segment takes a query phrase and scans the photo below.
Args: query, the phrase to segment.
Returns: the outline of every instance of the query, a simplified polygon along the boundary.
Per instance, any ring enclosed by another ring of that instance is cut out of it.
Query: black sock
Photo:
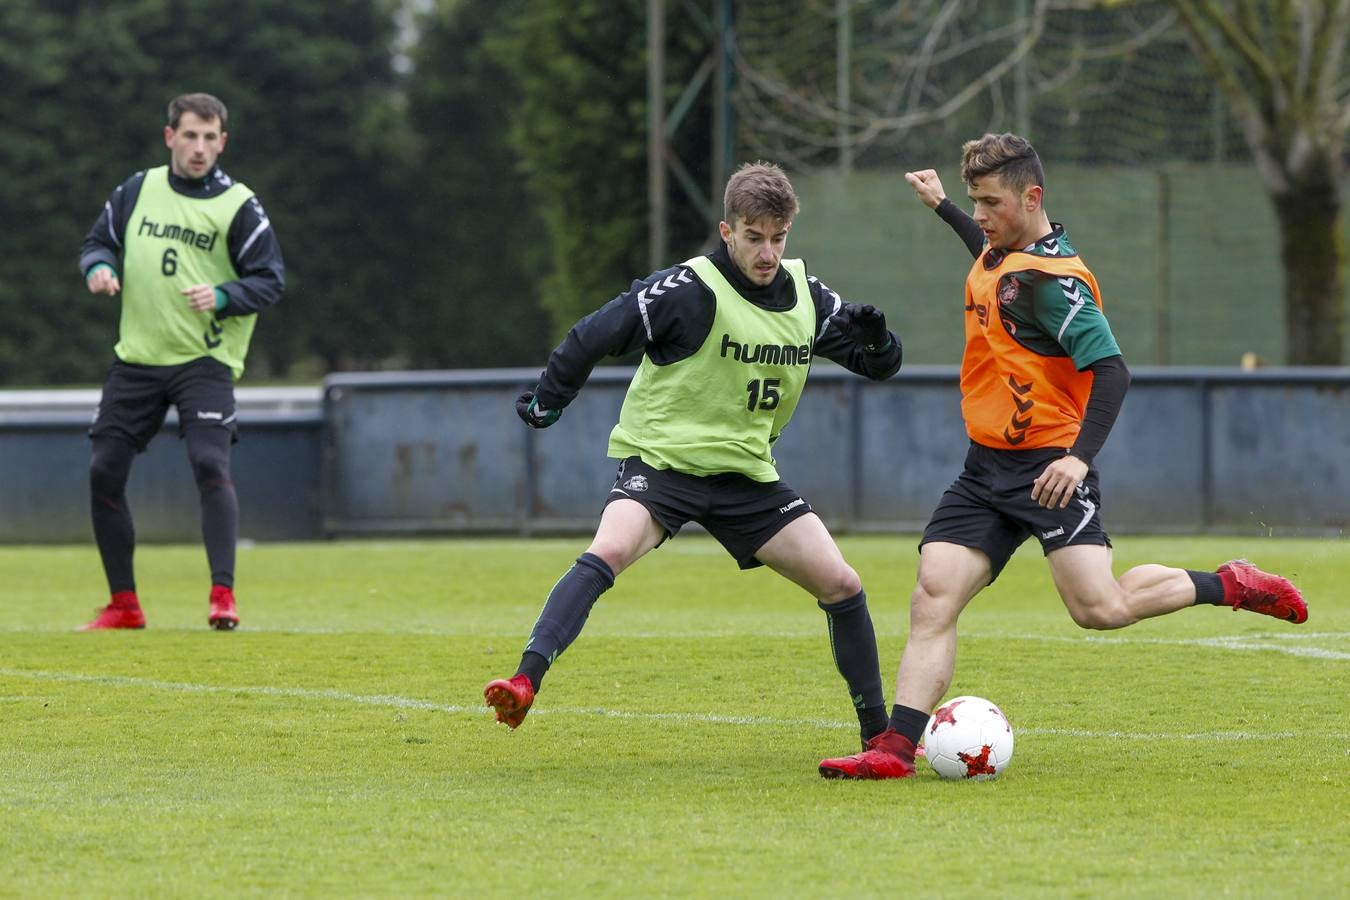
[[[1223,584],[1220,576],[1215,572],[1205,572],[1193,570],[1185,570],[1195,586],[1196,593],[1195,604],[1225,605]]]
[[[229,454],[233,437],[229,429],[207,426],[188,429],[185,437],[189,460],[200,495],[202,532],[212,584],[233,587],[238,526],[238,503],[236,490],[230,475]]]
[[[90,466],[91,515],[94,534],[111,594],[135,590],[133,563],[135,540],[134,526],[125,491],[130,469],[137,453],[135,446],[119,438],[101,436],[93,438]]]
[[[528,678],[534,691],[538,692],[544,675],[550,666],[549,660],[540,654],[527,650],[522,654],[522,658],[516,674],[525,674]]]
[[[892,707],[890,719],[890,726],[917,746],[931,717],[930,713],[897,704]]]
[[[544,673],[556,659],[579,635],[593,605],[600,595],[614,584],[615,576],[603,559],[590,553],[583,553],[553,587],[533,628],[522,659],[521,670],[528,674],[536,691]],[[538,661],[529,660],[532,655],[543,659],[543,667],[539,668]]]
[[[860,725],[860,735],[864,747],[871,738],[884,731],[889,727],[889,723],[884,704],[876,707],[868,707],[857,711]]]
[[[874,723],[868,710],[879,708],[883,710],[885,705],[874,629],[867,606],[865,591],[860,590],[857,594],[837,603],[829,604],[818,601],[818,605],[826,612],[831,648],[837,668],[846,681],[865,739],[873,735],[867,733]],[[872,734],[885,730],[883,726]]]

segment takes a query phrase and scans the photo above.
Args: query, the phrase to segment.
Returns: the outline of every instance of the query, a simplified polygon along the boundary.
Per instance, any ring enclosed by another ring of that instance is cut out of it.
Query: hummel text
[[[196,232],[192,229],[175,224],[156,223],[143,216],[137,230],[138,236],[146,236],[180,241],[188,245],[209,251],[213,250],[219,231],[214,231],[209,234]]]
[[[810,364],[812,348],[810,343],[797,346],[787,345],[757,344],[753,348],[748,344],[739,343],[732,340],[729,334],[723,334],[720,352],[722,358],[730,356],[739,362],[749,364],[753,363],[788,366]]]

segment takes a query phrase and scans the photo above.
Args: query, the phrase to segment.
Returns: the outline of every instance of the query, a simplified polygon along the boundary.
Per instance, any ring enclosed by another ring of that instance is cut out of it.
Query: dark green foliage
[[[497,365],[537,358],[544,346],[520,243],[540,241],[527,212],[502,145],[509,94],[478,99],[477,81],[510,86],[474,47],[482,38],[474,26],[434,22],[426,34],[428,51],[449,66],[414,85],[408,120],[401,83],[391,64],[395,29],[392,4],[362,0],[142,0],[112,4],[11,0],[0,9],[0,203],[6,215],[5,245],[0,264],[0,384],[98,383],[112,355],[119,303],[86,293],[75,266],[80,243],[112,189],[134,171],[168,161],[161,135],[168,99],[197,89],[219,95],[231,110],[223,166],[258,192],[282,242],[288,268],[287,295],[260,322],[248,364],[252,377],[310,377],[334,369],[406,365]],[[477,115],[484,123],[476,132],[460,129]],[[460,40],[471,45],[467,53],[447,52]],[[475,159],[494,171],[473,170]]]
[[[111,190],[135,170],[164,163],[164,106],[176,93],[201,89],[220,95],[232,111],[224,167],[258,191],[279,234],[288,265],[287,295],[259,324],[249,362],[250,378],[309,379],[339,369],[536,365],[568,326],[648,272],[646,0],[290,0],[120,0],[6,0],[0,6],[0,207],[4,224],[0,278],[0,386],[98,383],[112,357],[119,301],[86,293],[75,265],[81,240]],[[944,120],[883,135],[856,150],[858,170],[955,164],[961,141],[989,129],[1025,128],[1054,165],[1156,167],[1165,162],[1246,161],[1250,149],[1236,129],[1237,107],[1220,93],[1174,27],[1137,46],[1129,41],[1164,19],[1173,5],[1154,0],[1104,9],[1055,9],[1033,55]],[[798,0],[776,6],[736,3],[736,163],[764,156],[785,164],[805,187],[811,165],[834,165],[836,123],[824,114],[835,93],[835,0]],[[906,62],[946,3],[852,4],[854,108],[890,114],[942,105],[1012,47],[1017,33],[996,30],[1017,13],[1012,5],[965,3],[940,41],[915,97]],[[708,248],[714,239],[704,207],[718,205],[721,185],[711,184],[712,103],[705,83],[671,137],[674,152],[706,195],[692,200],[671,180],[667,265]],[[709,0],[666,4],[666,104],[671,110],[710,51]],[[803,222],[833,215],[838,236],[864,232],[859,204],[848,209],[804,208]],[[1292,296],[1336,297],[1323,276],[1285,287]],[[1321,263],[1281,263],[1296,274],[1342,265],[1323,241]],[[753,83],[756,72],[789,86],[803,104]],[[1295,350],[1308,346],[1306,316],[1286,323]],[[893,246],[885,244],[858,265],[875,273]],[[868,217],[893,229],[895,212],[887,206]],[[1313,320],[1335,345],[1334,315]],[[400,31],[397,13],[415,10],[414,27]],[[824,275],[841,270],[830,258],[819,258]],[[1168,361],[1186,361],[1186,348],[1177,346]]]
[[[392,81],[386,50],[394,25],[374,4],[352,0],[270,3],[263,0],[157,0],[112,4],[13,0],[2,7],[4,96],[0,97],[0,143],[14,155],[0,164],[0,184],[10,230],[0,288],[0,314],[8,325],[0,350],[0,383],[97,382],[111,357],[118,301],[85,293],[75,264],[81,240],[111,190],[133,171],[167,161],[161,134],[167,101],[178,93],[199,89],[219,95],[230,109],[230,142],[221,164],[259,193],[281,239],[289,267],[288,294],[257,331],[251,365],[254,371],[283,373],[296,359],[311,355],[335,366],[347,351],[358,357],[388,352],[392,342],[380,331],[373,273],[361,260],[377,258],[390,239],[397,198],[379,190],[389,161],[381,119]]]
[[[539,273],[547,257],[548,240],[529,200],[513,154],[507,149],[507,131],[520,101],[514,78],[484,46],[485,39],[506,26],[510,4],[449,3],[423,22],[408,93],[408,120],[414,137],[405,174],[409,204],[406,211],[409,243],[417,247],[414,266],[419,276],[399,324],[410,363],[416,366],[475,367],[542,364],[547,351],[548,323],[537,302]]]
[[[545,231],[548,274],[542,286],[543,301],[554,317],[555,337],[581,316],[600,305],[652,270],[647,257],[646,68],[646,0],[579,0],[565,4],[511,0],[507,29],[489,43],[520,84],[520,105],[513,116],[512,140]],[[681,19],[667,27],[667,105],[673,104],[706,50],[706,40]],[[709,105],[705,96],[674,137],[676,151],[702,185],[709,182]],[[671,259],[658,265],[672,264],[698,251],[711,234],[699,210],[672,189]]]

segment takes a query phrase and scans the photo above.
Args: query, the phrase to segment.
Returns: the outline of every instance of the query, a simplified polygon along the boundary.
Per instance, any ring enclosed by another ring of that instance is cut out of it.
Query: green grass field
[[[1206,569],[1239,554],[1292,576],[1311,601],[1305,626],[1205,606],[1108,634],[1077,630],[1056,598],[1038,551],[1029,545],[965,614],[954,689],[999,702],[1018,732],[1011,768],[993,783],[946,783],[921,764],[919,778],[877,783],[822,781],[818,759],[856,749],[856,723],[829,653],[823,615],[808,596],[765,570],[742,574],[709,538],[689,534],[650,554],[600,600],[582,637],[556,664],[529,718],[516,733],[494,724],[480,697],[485,681],[510,674],[546,592],[586,540],[355,542],[258,546],[240,550],[240,631],[209,631],[199,547],[142,547],[137,572],[150,627],[143,632],[75,633],[105,599],[92,546],[0,548],[0,896],[571,896],[1306,897],[1344,895],[1350,773],[1350,540],[1119,538],[1116,571],[1150,560]],[[917,557],[912,536],[865,536],[840,541],[869,590],[889,699]]]

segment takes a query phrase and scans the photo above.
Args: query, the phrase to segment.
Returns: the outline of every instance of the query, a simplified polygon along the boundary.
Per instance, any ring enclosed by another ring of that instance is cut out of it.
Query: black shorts
[[[142,452],[162,427],[170,404],[178,410],[180,438],[191,427],[223,427],[229,429],[233,440],[238,438],[233,376],[230,367],[208,356],[186,363],[170,366],[148,366],[115,361],[109,371],[94,422],[89,431],[90,437],[110,435],[122,436]]]
[[[1045,553],[1071,545],[1111,545],[1100,519],[1100,495],[1097,469],[1091,465],[1083,483],[1065,508],[1045,508],[1031,498],[1032,484],[1050,462],[1064,455],[1061,448],[1011,451],[994,449],[971,443],[963,472],[944,494],[925,530],[919,546],[931,542],[947,542],[984,551],[992,563],[991,584],[1017,549],[1029,536],[1036,535]]]
[[[763,565],[754,557],[757,551],[790,522],[814,510],[803,498],[782,481],[758,482],[738,473],[699,476],[651,467],[636,456],[620,462],[615,482],[605,504],[621,499],[630,499],[639,502],[663,528],[667,537],[672,537],[689,521],[697,522],[720,542],[743,570]]]

